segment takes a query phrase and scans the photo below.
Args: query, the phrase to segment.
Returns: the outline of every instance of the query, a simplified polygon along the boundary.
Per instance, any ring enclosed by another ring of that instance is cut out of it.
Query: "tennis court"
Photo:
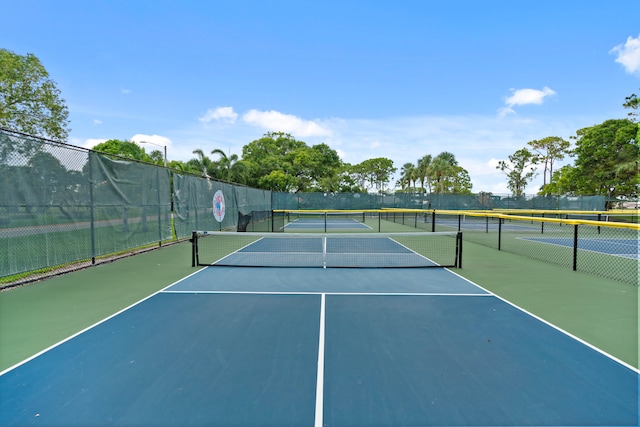
[[[313,213],[297,211],[291,211],[286,213],[286,219],[285,223],[282,227],[283,231],[291,232],[310,231],[346,231],[351,230],[368,231],[373,229],[365,223],[366,219],[363,212],[344,213],[334,212]]]
[[[0,375],[0,425],[119,425],[372,426],[423,425],[430,426],[491,425],[514,426],[603,425],[638,426],[638,370],[518,307],[446,268],[341,268],[209,266],[200,269]],[[236,249],[215,242],[211,248],[237,254],[255,244],[256,265],[270,260],[256,254],[273,253],[287,257],[254,235],[237,235]],[[362,240],[340,251],[342,258],[371,246],[371,254],[393,250],[372,240]],[[419,245],[404,241],[410,259],[418,254],[429,259],[428,245]],[[308,252],[308,242],[293,235],[290,246]],[[324,254],[331,253],[326,239]]]
[[[578,245],[578,249],[580,250],[615,256],[626,258],[635,259],[639,259],[638,246],[638,240],[627,239],[587,238],[581,238]],[[522,239],[525,240],[569,248],[574,247],[574,240],[571,238],[554,237],[538,238],[527,237]]]
[[[363,223],[352,219],[336,220],[326,221],[314,219],[298,219],[283,226],[287,230],[321,230],[325,228],[332,229],[369,229],[372,228]]]

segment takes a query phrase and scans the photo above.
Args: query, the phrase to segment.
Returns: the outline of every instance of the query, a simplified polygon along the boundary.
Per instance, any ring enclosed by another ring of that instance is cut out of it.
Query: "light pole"
[[[148,141],[140,141],[140,143],[145,144],[151,144],[156,146],[161,147],[164,149],[164,166],[166,169],[167,165],[167,149],[166,145],[162,145]]]

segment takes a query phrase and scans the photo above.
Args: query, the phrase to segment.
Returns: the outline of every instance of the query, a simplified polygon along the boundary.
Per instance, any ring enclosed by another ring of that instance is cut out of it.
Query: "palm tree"
[[[455,158],[455,155],[449,152],[442,152],[434,159],[431,165],[432,176],[435,181],[436,193],[444,193],[448,186],[448,182],[455,173],[455,167],[459,164]]]
[[[416,171],[419,178],[421,182],[421,187],[424,193],[424,186],[425,178],[427,181],[428,193],[431,193],[431,178],[432,156],[428,154],[418,160]]]
[[[220,155],[220,159],[216,162],[217,170],[217,177],[228,182],[245,183],[246,181],[246,175],[248,168],[241,159],[240,161],[238,155],[234,154],[227,156],[223,150],[219,149],[215,149],[210,153]]]
[[[193,159],[188,162],[189,165],[197,169],[199,173],[201,172],[203,177],[210,178],[215,175],[215,170],[211,161],[204,153],[201,149],[197,149],[192,152],[198,156],[198,159]]]
[[[415,167],[413,163],[407,162],[402,166],[401,171],[401,175],[400,180],[401,188],[403,192],[410,188],[411,184],[414,179],[415,171]]]

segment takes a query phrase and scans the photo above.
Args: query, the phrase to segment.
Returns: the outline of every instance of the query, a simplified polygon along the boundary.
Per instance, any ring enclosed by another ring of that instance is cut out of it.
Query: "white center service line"
[[[315,420],[314,427],[322,427],[323,423],[323,395],[324,373],[324,356],[325,334],[325,302],[326,294],[322,292],[321,297],[320,322],[319,334],[318,357],[317,377],[316,394],[316,399]]]

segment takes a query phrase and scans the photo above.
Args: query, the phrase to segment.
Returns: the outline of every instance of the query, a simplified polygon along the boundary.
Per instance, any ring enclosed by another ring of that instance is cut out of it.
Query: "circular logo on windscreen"
[[[221,222],[223,221],[225,214],[225,203],[224,196],[221,190],[219,190],[214,194],[213,201],[213,214],[216,221]]]

